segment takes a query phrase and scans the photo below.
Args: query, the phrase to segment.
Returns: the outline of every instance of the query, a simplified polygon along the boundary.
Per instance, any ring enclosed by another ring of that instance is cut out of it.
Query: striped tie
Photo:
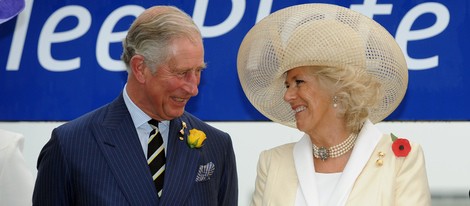
[[[165,153],[163,143],[163,139],[161,134],[158,129],[158,121],[153,119],[148,122],[153,129],[150,134],[148,142],[148,147],[147,160],[153,179],[156,189],[157,189],[158,197],[161,197],[164,181],[165,161],[166,163],[165,157]]]

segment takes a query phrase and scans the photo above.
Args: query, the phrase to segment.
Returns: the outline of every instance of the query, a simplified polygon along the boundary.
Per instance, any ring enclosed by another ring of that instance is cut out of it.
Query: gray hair
[[[202,41],[202,39],[200,31],[190,16],[181,10],[173,6],[154,6],[143,12],[133,23],[130,28],[126,37],[123,41],[123,52],[121,56],[122,61],[126,64],[127,70],[130,73],[130,61],[133,56],[137,54],[144,56],[144,63],[151,69],[152,73],[156,72],[156,66],[164,63],[168,60],[170,52],[171,41],[176,38],[183,37],[190,39],[193,42]]]

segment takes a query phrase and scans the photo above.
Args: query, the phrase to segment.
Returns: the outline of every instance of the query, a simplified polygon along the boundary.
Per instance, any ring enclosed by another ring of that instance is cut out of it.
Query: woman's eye
[[[296,86],[298,86],[300,84],[306,82],[303,80],[295,80]]]

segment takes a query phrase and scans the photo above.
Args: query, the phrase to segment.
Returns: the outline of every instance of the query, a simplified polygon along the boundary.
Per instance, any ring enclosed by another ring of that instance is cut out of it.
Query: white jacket
[[[20,134],[0,129],[0,205],[11,206],[23,206],[32,205],[32,195],[34,184],[34,179],[30,170],[27,166],[22,153],[24,141],[23,136]]]
[[[367,121],[358,136],[356,143],[349,160],[329,201],[328,206],[339,205],[378,205],[414,205],[418,206],[431,204],[430,194],[425,167],[423,151],[418,144],[411,144],[411,150],[407,157],[396,157],[392,150],[392,141],[390,135],[383,135],[371,122]],[[256,186],[252,201],[252,206],[281,206],[302,205],[315,206],[319,205],[319,196],[314,171],[312,149],[312,144],[307,134],[298,142],[284,145],[262,152],[259,159]],[[385,153],[382,167],[376,164],[379,152]]]

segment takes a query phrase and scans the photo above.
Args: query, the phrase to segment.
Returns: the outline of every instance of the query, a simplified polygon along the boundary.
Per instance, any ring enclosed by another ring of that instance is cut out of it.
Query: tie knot
[[[152,119],[147,122],[154,128],[158,128],[158,123],[160,122],[154,119]]]

